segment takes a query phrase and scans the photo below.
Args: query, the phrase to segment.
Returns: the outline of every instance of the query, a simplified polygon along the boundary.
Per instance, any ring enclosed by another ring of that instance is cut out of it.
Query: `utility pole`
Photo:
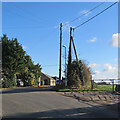
[[[75,44],[72,36],[71,38],[73,45],[76,58],[76,59],[78,63],[78,59],[77,52],[75,46]]]
[[[72,33],[72,27],[70,27],[70,41],[71,43]]]
[[[70,29],[70,40],[72,41],[73,45],[76,58],[77,62],[78,62],[78,58],[77,53],[75,46],[75,45],[72,34],[72,30],[73,30],[71,26]]]
[[[71,64],[72,60],[71,49],[72,49],[71,44],[72,40],[71,42],[72,34],[72,27],[70,27],[70,42],[69,49],[69,53],[71,57],[68,59],[70,59],[69,64]]]
[[[59,70],[59,84],[61,84],[61,68],[62,56],[62,22],[60,25],[60,57]]]
[[[66,65],[67,67],[66,60],[66,46],[64,44],[63,46],[65,49],[65,87],[67,87],[67,74],[66,69],[67,71]]]

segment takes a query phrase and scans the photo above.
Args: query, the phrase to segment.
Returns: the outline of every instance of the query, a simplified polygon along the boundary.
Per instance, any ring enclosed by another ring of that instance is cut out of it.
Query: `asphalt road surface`
[[[50,87],[44,87],[40,88],[25,88],[11,89],[3,90],[2,93],[2,114],[3,118],[106,118],[116,118],[118,117],[118,113],[114,111],[110,110],[106,108],[105,107],[92,105],[87,102],[81,101],[77,101],[76,99],[68,97],[63,96],[58,93],[54,92],[50,90]]]

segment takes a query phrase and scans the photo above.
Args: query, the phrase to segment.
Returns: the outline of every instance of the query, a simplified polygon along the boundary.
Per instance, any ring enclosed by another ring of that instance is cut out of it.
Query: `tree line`
[[[26,54],[26,51],[24,51],[21,44],[19,42],[18,44],[17,38],[9,40],[8,37],[4,34],[1,40],[2,40],[2,80],[2,87],[6,88],[16,86],[17,84],[17,79],[21,79],[21,80],[24,84],[24,86],[32,86],[37,85],[38,80],[41,74],[41,65],[39,64],[34,64],[34,63],[29,55]]]

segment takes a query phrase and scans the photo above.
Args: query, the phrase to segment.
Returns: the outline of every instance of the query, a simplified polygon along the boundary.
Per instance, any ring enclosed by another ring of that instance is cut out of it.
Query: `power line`
[[[106,2],[102,2],[102,3],[89,10],[78,17],[72,20],[71,21],[64,24],[62,25],[65,26],[69,24],[69,23],[73,22],[82,17],[90,13],[97,8],[104,4]]]
[[[41,67],[51,67],[58,66],[60,65],[44,65]],[[65,65],[63,64],[62,64],[63,66]]]
[[[113,6],[117,3],[119,3],[117,2],[119,1],[115,2],[111,5],[97,14],[86,21],[77,26],[78,27],[73,28],[73,30],[74,30],[88,22],[96,17],[107,10]]]

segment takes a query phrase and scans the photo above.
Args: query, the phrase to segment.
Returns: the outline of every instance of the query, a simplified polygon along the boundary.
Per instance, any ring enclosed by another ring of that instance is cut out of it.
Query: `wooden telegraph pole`
[[[72,27],[70,27],[70,40],[71,42],[72,34]]]
[[[62,22],[60,25],[60,57],[59,70],[59,84],[61,84],[61,68],[62,56]]]
[[[73,45],[76,58],[77,63],[78,62],[78,58],[77,53],[75,46],[75,44],[72,36],[71,38]]]
[[[73,45],[76,58],[77,63],[78,62],[78,58],[77,53],[75,46],[75,44],[73,39],[72,32],[73,28],[71,26],[70,29],[70,40],[72,41]]]
[[[70,27],[70,46],[71,47],[71,42],[72,34],[72,27]],[[72,63],[72,58],[71,61]],[[70,48],[70,50],[72,49]],[[70,52],[71,54],[71,50]],[[71,55],[70,54],[70,56],[71,56]]]

